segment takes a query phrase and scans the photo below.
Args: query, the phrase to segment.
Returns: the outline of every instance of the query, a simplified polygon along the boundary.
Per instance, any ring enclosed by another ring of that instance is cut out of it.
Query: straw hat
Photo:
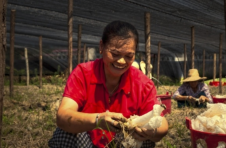
[[[186,82],[197,81],[206,79],[206,77],[200,77],[197,69],[189,69],[188,75],[186,79],[183,80],[183,82]]]

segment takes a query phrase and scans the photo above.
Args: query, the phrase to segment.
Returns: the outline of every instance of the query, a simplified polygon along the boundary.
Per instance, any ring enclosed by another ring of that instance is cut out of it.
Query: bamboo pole
[[[1,31],[0,36],[0,148],[3,146],[1,146],[2,132],[2,126],[3,108],[3,103],[4,89],[4,85],[5,67],[5,61],[6,45],[7,47],[6,40],[6,8],[7,0],[0,0],[0,33]]]
[[[14,79],[14,46],[15,30],[15,10],[11,10],[11,21],[10,25],[11,23],[10,30],[10,97],[13,97],[14,87],[13,88],[14,81],[13,83]]]
[[[220,36],[219,41],[220,39],[219,46],[219,93],[222,94],[222,45],[223,39],[223,35],[221,32]]]
[[[89,46],[87,49],[87,62],[89,62]]]
[[[186,44],[184,44],[184,80],[186,77],[186,71],[187,57],[187,50],[186,52],[187,48],[186,50]]]
[[[68,77],[72,71],[72,67],[73,67],[72,63],[73,57],[73,0],[68,0]]]
[[[139,52],[139,58],[141,62],[143,60],[142,56],[142,52]]]
[[[215,81],[216,77],[216,53],[214,53],[213,58],[213,81]]]
[[[158,45],[158,55],[157,68],[157,80],[159,81],[160,65],[160,52],[161,42],[159,42]],[[159,83],[157,83],[157,89],[159,87]]]
[[[151,13],[147,12],[145,14],[145,43],[146,59],[146,74],[148,78],[150,78],[151,70],[150,71],[151,57],[151,39],[150,24],[150,14]]]
[[[39,39],[39,75],[40,89],[42,89],[42,36],[40,36]]]
[[[78,56],[77,54],[78,59],[76,60],[78,60],[78,64],[79,64],[81,60],[80,61],[81,53],[81,35],[82,27],[79,23],[78,28],[78,41],[77,39],[78,45],[78,52],[77,50]]]
[[[83,63],[85,63],[86,59],[86,44],[84,44],[83,51],[84,51],[83,54]]]
[[[191,68],[194,69],[195,68],[194,63],[194,58],[195,56],[194,51],[195,53],[194,48],[194,44],[195,36],[194,38],[195,30],[193,25],[191,28]]]
[[[157,66],[155,66],[155,63],[157,63],[157,54],[153,54],[153,56],[151,55],[153,58],[151,58],[150,62],[151,67],[150,65],[151,69],[150,67],[150,72],[151,74],[155,72],[155,68],[157,72]],[[152,66],[151,64],[152,62],[153,64]]]
[[[203,50],[203,77],[205,77],[205,50]]]
[[[29,72],[29,64],[28,57],[27,48],[23,49],[25,50],[25,57],[26,69],[26,73],[27,77],[26,75],[27,80],[26,78],[27,82],[26,80],[27,83],[27,86],[29,86],[29,79],[30,79],[29,75],[30,77]]]
[[[224,15],[225,27],[225,35],[226,33],[226,0],[224,0]],[[226,35],[225,38],[226,40]],[[223,93],[223,92],[222,91],[222,93]]]

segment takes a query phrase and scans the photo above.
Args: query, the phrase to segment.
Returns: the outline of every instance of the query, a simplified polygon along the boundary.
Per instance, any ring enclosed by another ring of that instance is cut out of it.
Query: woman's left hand
[[[132,135],[133,137],[134,138],[140,141],[150,140],[154,142],[158,142],[159,141],[167,134],[168,128],[168,123],[164,116],[162,122],[161,126],[156,129],[149,130],[145,128],[142,128],[136,127],[135,130]]]
[[[149,130],[145,128],[142,128],[136,127],[134,133],[133,132],[133,137],[138,140],[141,141],[149,140],[155,137],[157,130],[158,129]]]
[[[203,95],[199,97],[199,102],[204,103],[205,102],[209,102],[209,100],[205,95],[204,97]]]

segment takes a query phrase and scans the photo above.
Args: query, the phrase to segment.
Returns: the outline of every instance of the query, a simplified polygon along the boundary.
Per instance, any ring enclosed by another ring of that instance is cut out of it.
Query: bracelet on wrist
[[[99,115],[101,114],[97,114],[96,117],[95,121],[96,127],[98,127]]]

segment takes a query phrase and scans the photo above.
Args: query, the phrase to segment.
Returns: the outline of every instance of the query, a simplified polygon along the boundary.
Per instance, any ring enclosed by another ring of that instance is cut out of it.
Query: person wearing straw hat
[[[207,78],[205,77],[200,77],[197,69],[189,69],[188,76],[187,78],[183,80],[183,83],[177,90],[173,95],[173,98],[177,101],[178,105],[179,108],[192,105],[195,107],[205,107],[204,101],[205,102],[207,102],[212,103],[212,99],[208,86],[204,83],[202,81]]]

